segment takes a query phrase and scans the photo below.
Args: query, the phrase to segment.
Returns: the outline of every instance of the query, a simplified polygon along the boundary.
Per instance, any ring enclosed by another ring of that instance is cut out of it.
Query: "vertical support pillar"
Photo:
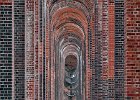
[[[25,0],[25,17],[26,15],[25,20],[25,98],[28,100],[33,100],[34,98],[34,0]]]
[[[108,29],[108,0],[103,0],[103,4],[102,8],[103,6],[102,11],[102,99],[108,99],[108,68],[109,64],[108,61],[109,63],[108,54],[108,49],[109,45],[107,44],[109,44]]]
[[[109,60],[108,64],[109,62],[108,66],[109,64],[108,69],[108,91],[109,89],[108,93],[109,91],[108,97],[109,99],[114,100],[115,98],[114,82],[114,78],[115,72],[114,74],[115,70],[114,72],[115,58],[115,54],[114,56],[115,50],[115,10],[114,12],[115,8],[114,2],[113,0],[109,0],[108,11],[108,16],[109,20],[108,18],[109,24],[109,32],[108,36],[109,34],[109,39],[108,44],[109,42],[108,46],[109,44],[108,51],[108,59],[109,57],[108,61]]]
[[[39,45],[39,0],[35,0],[34,3],[34,98],[35,100],[39,100],[39,60],[38,57],[39,59],[38,53],[39,55],[39,49],[38,51]]]
[[[115,0],[115,76],[114,74],[115,78],[115,99],[118,100],[124,100],[124,0]]]

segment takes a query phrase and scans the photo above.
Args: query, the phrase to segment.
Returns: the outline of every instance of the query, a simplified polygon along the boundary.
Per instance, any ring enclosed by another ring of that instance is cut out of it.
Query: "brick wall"
[[[102,6],[103,2],[101,1],[96,0],[95,3],[95,9],[94,7],[95,11],[95,18],[94,16],[95,20],[94,18],[95,22],[95,33],[91,33],[94,34],[95,40],[95,54],[94,63],[94,67],[93,65],[95,72],[94,70],[95,75],[92,75],[92,79],[94,79],[94,82],[91,84],[95,87],[93,87],[91,92],[92,96],[93,97],[89,96],[92,98],[94,97],[95,99],[99,99],[98,96],[99,98],[99,94],[101,99],[101,94],[102,90],[101,87],[102,89],[101,84],[102,84],[101,79],[102,81],[101,76],[102,71],[101,73],[102,65],[102,59],[101,61],[102,57],[101,58],[102,54],[101,55],[102,48],[102,37],[101,39],[102,35],[102,11],[103,7]]]
[[[110,1],[104,0],[98,0],[94,2],[95,4],[95,18],[94,16],[95,24],[95,58],[94,63],[95,75],[92,75],[92,77],[94,80],[94,82],[92,83],[94,87],[92,91],[93,98],[98,99],[115,99],[114,96],[114,60],[115,42],[115,36],[114,38],[115,32],[115,11],[114,13],[115,8],[115,4],[113,1],[109,0]]]
[[[24,100],[25,98],[25,92],[24,94],[25,88],[25,62],[24,58],[25,60],[25,10],[24,12],[25,8],[25,0],[14,0],[14,18],[13,16],[14,20],[13,22],[14,24],[13,28],[14,30],[14,46],[13,44],[14,52],[14,96],[15,94],[14,99],[15,100]]]
[[[3,100],[8,100],[12,99],[12,4],[11,0],[0,0],[0,99]]]
[[[34,98],[34,0],[25,0],[25,87],[26,85],[25,90],[25,98],[31,100],[35,99]]]
[[[34,19],[35,17],[34,21],[35,19],[34,26],[35,24],[34,37],[34,41],[35,39],[34,44],[34,54],[35,52],[34,57],[34,71],[35,83],[34,81],[35,87],[34,86],[35,89],[35,93],[34,91],[35,95],[35,98],[33,99],[38,100],[39,98],[39,93],[38,95],[39,91],[39,68],[38,63],[39,65],[38,58],[39,54],[38,56],[39,51],[38,48],[39,42],[38,44],[39,36],[39,0],[35,0],[34,3],[35,1],[34,5],[35,3],[34,7],[35,5],[35,10]]]
[[[125,0],[125,32],[125,96],[127,100],[140,100],[140,0]]]
[[[115,5],[113,0],[110,0],[109,2],[108,11],[109,15],[108,13],[108,18],[109,22],[108,20],[109,26],[108,24],[109,30],[109,34],[108,41],[109,45],[108,43],[109,47],[108,48],[108,53],[109,57],[108,60],[109,60],[108,75],[108,86],[109,84],[108,88],[109,94],[108,93],[109,99],[115,99],[114,96],[115,96],[114,93],[115,95],[114,91],[115,93],[114,89],[115,91],[114,86],[114,70],[115,56],[114,54],[115,50]]]
[[[124,100],[124,1],[122,0],[115,0],[115,74],[114,72],[115,76],[114,74],[115,80],[115,99],[118,100]]]

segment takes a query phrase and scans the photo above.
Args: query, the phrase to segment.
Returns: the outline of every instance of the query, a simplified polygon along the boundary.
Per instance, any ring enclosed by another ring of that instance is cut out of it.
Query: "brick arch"
[[[82,27],[82,29],[85,33],[85,29],[80,20],[78,20],[75,18],[70,16],[71,17],[63,17],[65,18],[62,17],[59,19],[55,21],[53,22],[55,22],[53,26],[53,31],[60,28],[62,26],[67,23],[72,23],[78,25],[81,29]],[[65,16],[69,16],[70,15],[68,14]],[[86,24],[86,23],[85,22],[85,24]]]
[[[60,1],[55,3],[51,5],[50,6],[50,16],[51,16],[60,9],[63,8],[69,7],[70,8],[78,9],[85,15],[87,19],[90,18],[90,14],[89,13],[87,4],[78,0],[74,0],[69,2],[64,0],[60,0]]]
[[[66,7],[67,8],[62,8],[56,11],[51,17],[51,30],[54,31],[56,27],[62,24],[66,22],[74,23],[78,25],[79,23],[79,26],[84,27],[82,28],[86,31],[84,32],[87,32],[88,25],[87,27],[88,23],[87,25],[88,22],[86,16],[79,10],[74,8],[70,8]]]
[[[58,41],[57,42],[57,46],[58,44],[61,49],[62,52],[66,47],[70,46],[68,45],[73,45],[75,48],[80,49],[78,48],[83,49],[84,46],[82,44],[81,38],[80,40],[79,38],[75,36],[71,37],[71,39],[72,40],[75,40],[70,42],[70,40],[69,42],[70,38],[69,40],[68,37],[66,40],[66,36],[65,38],[63,34],[62,37],[61,35]],[[74,35],[75,35],[75,34],[74,33]]]
[[[79,84],[86,84],[85,79],[86,75],[85,75],[87,67],[86,61],[88,53],[88,39],[89,29],[91,18],[90,20],[91,15],[85,5],[81,3],[76,1],[69,2],[59,1],[61,2],[56,3],[50,7],[49,12],[49,23],[50,23],[49,25],[51,41],[51,50],[52,48],[51,54],[52,58],[51,61],[51,65],[55,65],[56,66],[52,66],[52,70],[57,70],[57,72],[55,72],[55,78],[51,81],[54,82],[56,87],[55,86],[55,90],[52,86],[51,89],[52,89],[51,93],[56,93],[54,94],[56,95],[51,97],[54,98],[58,100],[62,100],[63,96],[63,93],[61,92],[58,93],[56,90],[63,89],[59,87],[58,87],[60,83],[63,78],[60,72],[59,73],[60,67],[62,70],[64,62],[62,56],[65,55],[61,48],[67,44],[68,48],[70,45],[70,44],[74,46],[78,49],[77,53],[79,56],[80,65],[78,73],[79,72],[82,74],[79,74],[80,79],[83,78],[81,79],[83,80],[79,80]],[[81,86],[83,87],[78,87],[78,90],[79,92],[76,98],[78,98],[78,100],[81,100],[81,98],[85,99],[86,86]],[[74,51],[70,51],[72,53],[74,53]],[[66,51],[66,55],[68,52],[68,51]],[[62,42],[60,41],[62,38]],[[59,44],[64,43],[61,45]],[[50,85],[53,86],[55,85]],[[54,49],[54,53],[53,51]]]
[[[85,40],[85,34],[81,27],[80,27],[77,25],[73,23],[64,23],[66,24],[62,25],[62,27],[61,27],[55,31],[55,40],[59,40],[60,37],[65,35],[69,33],[75,34],[78,38],[79,37],[80,40],[83,41]]]
[[[85,14],[83,13],[85,12],[83,12],[77,8],[63,7],[65,8],[59,8],[58,11],[57,9],[55,13],[51,15],[51,19],[53,20],[57,18],[60,18],[61,15],[62,18],[66,17],[71,16],[75,17],[74,16],[78,18],[80,21],[80,19],[84,21],[86,24],[87,22],[87,18]],[[68,16],[65,16],[66,15]]]
[[[59,2],[65,1],[67,0],[50,0],[50,2],[52,5]],[[72,0],[83,4],[84,4],[85,0]],[[72,2],[72,1],[71,0],[71,2]]]
[[[81,55],[83,54],[81,53],[85,53],[84,52],[81,46],[82,45],[78,45],[79,43],[81,44],[81,40],[78,38],[74,36],[70,37],[71,36],[65,37],[69,34],[64,35],[60,34],[63,35],[59,37],[62,37],[57,40],[59,40],[56,45],[55,53],[56,55],[56,59],[57,59],[55,63],[56,63],[56,64],[55,68],[57,72],[56,73],[56,77],[59,77],[57,78],[56,79],[56,90],[60,91],[62,92],[56,92],[55,96],[56,96],[57,99],[55,100],[63,100],[63,99],[68,97],[64,95],[66,94],[64,93],[67,88],[63,85],[64,83],[63,78],[64,80],[65,70],[60,70],[65,68],[65,60],[64,60],[67,55],[73,55],[77,56],[78,62],[78,64],[77,71],[75,72],[79,73],[77,77],[78,77],[78,83],[79,85],[77,85],[76,90],[77,88],[79,92],[77,92],[77,94],[76,98],[80,98],[75,100],[81,100],[81,99],[83,95],[81,94],[85,94],[84,87],[80,87],[80,83],[81,84],[82,84],[84,79],[82,78],[81,80],[82,75],[84,76],[84,74],[81,74],[82,73],[81,69],[82,70],[84,66],[82,62],[84,60],[80,60],[80,57],[83,58],[85,57]],[[72,40],[74,41],[71,41]]]

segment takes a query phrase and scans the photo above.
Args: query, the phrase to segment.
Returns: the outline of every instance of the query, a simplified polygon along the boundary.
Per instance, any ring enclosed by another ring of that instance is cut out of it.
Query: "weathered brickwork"
[[[34,82],[35,86],[34,84],[35,91],[34,94],[35,92],[35,98],[33,99],[38,100],[39,98],[39,94],[38,96],[39,88],[39,71],[38,67],[39,69],[38,64],[39,64],[38,59],[38,53],[39,49],[38,51],[39,42],[38,44],[39,36],[39,9],[38,11],[39,7],[39,0],[36,0],[34,1],[35,3],[34,7],[35,5],[35,13],[34,18],[35,22],[34,23],[35,27],[34,34],[34,40],[36,40],[34,43],[34,54],[35,52],[34,57],[34,62],[35,60],[34,64],[34,68],[35,66],[34,70],[35,84]]]
[[[95,99],[114,99],[114,47],[115,49],[114,43],[115,45],[114,38],[115,31],[114,23],[115,25],[114,11],[114,7],[115,5],[113,1],[101,0],[95,2],[95,66],[94,64],[95,70],[95,77],[93,74],[92,78],[96,80],[93,81],[96,83],[93,83],[94,85],[93,91],[91,91],[92,94]]]
[[[13,82],[12,77],[12,4],[11,0],[0,0],[0,100],[11,100],[12,98],[12,80]]]
[[[140,0],[0,0],[0,100],[72,100],[139,100],[140,98],[140,47]]]
[[[25,59],[26,57],[25,62],[25,98],[28,100],[33,100],[35,95],[34,92],[34,0],[25,0],[25,6],[26,4],[25,9]]]
[[[125,99],[130,100],[139,100],[140,98],[140,0],[125,0],[125,32]]]
[[[109,0],[108,13],[109,13],[108,18],[109,22],[108,20],[109,26],[108,24],[109,29],[108,32],[109,30],[108,41],[109,44],[107,45],[109,45],[108,50],[109,59],[108,57],[109,62],[107,63],[109,63],[108,66],[108,91],[109,89],[108,93],[109,93],[108,95],[109,99],[114,99],[115,94],[114,81],[114,67],[115,69],[114,65],[115,61],[114,62],[115,57],[114,52],[115,54],[115,4],[113,0]]]
[[[108,99],[108,70],[109,58],[108,60],[109,54],[108,56],[109,52],[108,51],[109,43],[108,38],[109,40],[108,35],[109,37],[108,20],[109,18],[108,17],[109,13],[108,15],[108,0],[102,0],[102,34],[101,32],[102,37],[101,35],[102,41],[102,45],[101,49],[102,47],[102,53],[101,51],[102,55],[102,60],[101,58],[102,62],[102,66],[101,73],[102,71],[101,76],[101,87],[102,89],[100,94],[102,94],[97,97],[100,99]]]
[[[25,88],[25,62],[24,58],[25,60],[25,10],[24,12],[25,8],[25,1],[23,0],[14,0],[14,17],[13,15],[14,21],[13,20],[14,26],[13,25],[14,30],[14,40],[13,38],[14,42],[14,47],[13,45],[14,51],[14,79],[15,79],[14,82],[14,100],[24,100],[25,98],[25,92],[24,94]]]
[[[115,96],[116,100],[124,100],[124,0],[115,0]]]

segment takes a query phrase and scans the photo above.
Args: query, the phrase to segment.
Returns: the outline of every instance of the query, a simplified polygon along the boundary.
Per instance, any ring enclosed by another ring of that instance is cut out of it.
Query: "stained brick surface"
[[[125,32],[125,59],[126,57],[125,66],[125,94],[126,99],[131,100],[139,100],[140,98],[140,20],[140,1],[138,0],[125,0]]]

